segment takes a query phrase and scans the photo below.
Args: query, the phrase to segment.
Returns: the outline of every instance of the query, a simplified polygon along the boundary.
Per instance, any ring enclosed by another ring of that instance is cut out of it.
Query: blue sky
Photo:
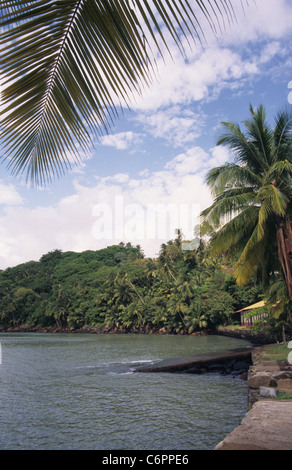
[[[191,50],[186,47],[187,61],[183,59],[172,45],[173,61],[166,54],[164,62],[158,58],[158,78],[141,96],[133,96],[130,110],[126,109],[115,122],[108,135],[97,142],[90,156],[86,157],[80,165],[49,186],[38,190],[26,186],[25,182],[12,177],[3,164],[0,169],[0,269],[40,258],[43,254],[55,249],[70,251],[96,250],[123,241],[141,245],[146,256],[156,256],[162,243],[175,237],[173,223],[166,224],[164,216],[172,215],[187,239],[191,239],[193,226],[197,223],[196,213],[211,204],[212,198],[205,184],[205,177],[208,170],[233,158],[224,149],[215,146],[221,131],[220,122],[225,121],[240,122],[249,117],[249,105],[257,106],[263,104],[266,108],[269,120],[272,125],[275,114],[286,107],[292,111],[288,98],[292,79],[291,33],[292,5],[290,0],[258,0],[250,5],[243,14],[239,1],[234,1],[238,21],[216,37],[207,31],[205,47],[196,46]],[[154,207],[155,219],[151,211]]]

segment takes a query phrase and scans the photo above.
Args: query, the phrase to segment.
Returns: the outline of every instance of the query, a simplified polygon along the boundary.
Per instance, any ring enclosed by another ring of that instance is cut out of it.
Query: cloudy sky
[[[47,187],[40,189],[29,188],[24,182],[11,176],[3,164],[0,168],[0,270],[31,260],[38,260],[43,254],[55,249],[70,251],[96,250],[123,241],[141,245],[146,256],[156,256],[162,243],[174,238],[174,228],[181,228],[186,239],[191,239],[198,213],[213,202],[205,181],[207,170],[231,160],[225,149],[215,146],[223,127],[219,124],[223,121],[240,122],[249,117],[249,105],[265,105],[271,125],[278,110],[286,108],[292,110],[292,63],[291,48],[292,0],[257,0],[255,5],[252,1],[243,14],[239,0],[234,2],[237,7],[237,22],[216,37],[208,33],[204,47],[186,48],[187,60],[183,60],[176,49],[172,48],[174,61],[165,55],[165,61],[159,60],[157,81],[140,96],[134,96],[130,110],[124,110],[108,135],[97,142],[90,157],[85,158],[81,165]]]

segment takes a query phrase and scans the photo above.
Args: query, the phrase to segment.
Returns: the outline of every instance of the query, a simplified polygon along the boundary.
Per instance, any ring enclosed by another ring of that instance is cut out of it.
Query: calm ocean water
[[[201,337],[170,336],[101,335],[20,334],[1,333],[0,337],[2,360],[0,367],[0,449],[19,450],[181,450],[210,450],[240,423],[248,408],[246,382],[236,378],[215,374],[197,375],[160,373],[150,374],[133,373],[133,369],[141,364],[167,358],[240,347],[249,345],[244,341],[219,336]]]

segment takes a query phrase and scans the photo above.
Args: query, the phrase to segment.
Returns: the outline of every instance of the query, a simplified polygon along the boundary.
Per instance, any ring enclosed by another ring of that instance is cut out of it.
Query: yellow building
[[[269,315],[261,310],[262,311],[257,311],[262,308],[265,307],[266,303],[265,301],[261,301],[236,312],[234,313],[240,313],[241,319],[241,326],[252,326],[255,321],[264,318],[268,317]],[[254,315],[250,315],[252,311],[254,311]]]

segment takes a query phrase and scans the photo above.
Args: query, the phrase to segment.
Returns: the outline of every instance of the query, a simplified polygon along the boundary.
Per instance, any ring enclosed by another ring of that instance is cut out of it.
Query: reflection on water
[[[219,336],[201,337],[169,336],[12,334],[0,334],[2,350],[2,364],[0,368],[0,416],[1,422],[0,449],[73,449],[134,450],[211,449],[240,423],[247,410],[247,383],[237,378],[215,374],[198,375],[160,373],[150,374],[132,372],[138,365],[167,358],[246,346],[247,342]]]

